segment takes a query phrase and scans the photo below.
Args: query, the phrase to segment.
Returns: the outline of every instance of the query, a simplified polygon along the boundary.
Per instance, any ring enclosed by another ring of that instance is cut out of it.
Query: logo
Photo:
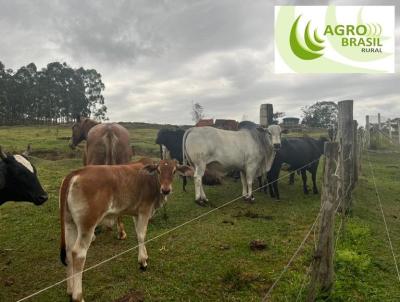
[[[307,73],[381,73],[394,72],[394,6],[276,6],[275,11],[275,72],[280,73],[292,73],[296,72]]]
[[[324,49],[323,43],[325,41],[319,37],[315,28],[314,33],[314,42],[311,38],[309,28],[311,20],[308,22],[304,33],[304,39],[307,49],[302,46],[298,39],[297,32],[297,27],[301,14],[296,20],[293,25],[290,34],[290,45],[293,52],[298,58],[305,60],[310,60],[315,59],[322,56],[324,54],[317,52]]]

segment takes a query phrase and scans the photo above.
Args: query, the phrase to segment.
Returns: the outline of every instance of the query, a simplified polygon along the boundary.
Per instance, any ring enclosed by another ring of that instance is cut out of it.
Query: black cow
[[[327,139],[323,137],[317,140],[310,137],[305,137],[301,138],[290,138],[282,139],[281,149],[277,152],[271,169],[267,174],[267,180],[269,184],[269,188],[271,197],[280,198],[278,186],[278,180],[280,171],[283,163],[289,164],[289,171],[299,170],[298,173],[301,173],[303,182],[303,190],[305,194],[309,193],[307,185],[307,178],[306,171],[310,172],[312,176],[313,186],[313,193],[318,195],[318,189],[316,185],[316,175],[319,163],[319,159],[324,151],[324,144]],[[294,175],[292,171],[291,176],[291,180]],[[306,165],[311,162],[313,164]]]
[[[42,205],[49,197],[42,187],[37,177],[37,173],[35,168],[26,158],[21,155],[10,155],[3,152],[0,146],[0,205],[8,201],[26,201],[34,203],[36,205]]]
[[[182,143],[183,137],[185,130],[181,128],[164,128],[159,130],[157,136],[156,140],[156,144],[160,144],[160,158],[163,159],[163,154],[162,145],[169,151],[171,159],[176,159],[181,165],[183,160],[182,151]]]
[[[182,147],[182,143],[185,130],[181,128],[163,128],[158,131],[156,140],[156,144],[159,144],[160,148],[160,159],[164,159],[163,145],[169,152],[171,159],[175,159],[181,164],[183,164]],[[187,178],[183,176],[183,191],[187,192],[186,191]]]

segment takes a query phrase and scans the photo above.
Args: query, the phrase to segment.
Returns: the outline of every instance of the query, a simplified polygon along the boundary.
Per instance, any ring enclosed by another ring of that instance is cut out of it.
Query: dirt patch
[[[144,301],[144,295],[142,292],[134,290],[133,290],[129,292],[129,293],[122,297],[115,300],[114,302],[140,302]]]
[[[256,240],[252,240],[250,243],[250,248],[252,251],[263,250],[267,248],[267,244],[262,240],[258,239]]]
[[[240,211],[233,215],[231,216],[237,218],[241,217],[245,217],[255,219],[273,220],[273,217],[269,215],[265,215],[256,213],[249,210],[248,210],[243,212],[241,211]]]
[[[58,160],[74,158],[81,157],[75,152],[65,152],[58,150],[33,150],[30,155],[43,159],[55,161]]]
[[[262,281],[260,275],[256,273],[249,272],[243,271],[245,270],[238,268],[240,267],[235,267],[227,270],[222,277],[222,282],[224,285],[224,287],[230,291],[239,291],[248,288],[250,288],[253,283],[257,282]]]
[[[10,277],[9,277],[5,279],[3,283],[4,283],[4,286],[9,287],[13,285],[14,285],[15,281],[14,278]]]

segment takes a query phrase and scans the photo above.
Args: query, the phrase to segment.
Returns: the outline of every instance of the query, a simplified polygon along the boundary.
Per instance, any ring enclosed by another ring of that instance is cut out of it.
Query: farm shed
[[[234,130],[232,131],[238,130],[238,123],[236,120],[226,119],[216,119],[215,122],[214,127],[227,130]]]
[[[283,126],[298,126],[300,121],[300,119],[295,117],[286,117],[284,118],[283,119]]]
[[[202,119],[198,121],[195,126],[197,127],[212,126],[214,125],[214,120],[212,119]]]

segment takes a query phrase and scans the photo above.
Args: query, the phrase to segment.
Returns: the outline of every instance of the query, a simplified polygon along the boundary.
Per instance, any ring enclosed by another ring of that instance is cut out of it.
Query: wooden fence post
[[[388,128],[390,141],[392,144],[392,134],[391,127],[392,129],[391,124],[391,120],[389,119],[387,123],[388,124]]]
[[[318,241],[317,248],[315,252],[311,274],[311,278],[308,290],[307,301],[314,301],[317,295],[322,292],[328,295],[332,287],[334,279],[334,269],[333,265],[334,249],[334,230],[335,210],[337,206],[338,197],[337,193],[338,181],[338,177],[335,173],[337,168],[338,159],[338,152],[339,146],[338,142],[326,142],[324,150],[325,156],[323,186],[321,198],[322,206],[322,214]]]
[[[382,129],[381,120],[381,116],[379,112],[378,115],[378,132],[379,144],[381,144],[382,138],[382,132],[381,134]]]
[[[342,200],[340,209],[342,213],[348,212],[351,206],[351,192],[354,176],[353,151],[353,146],[352,148],[353,140],[353,100],[346,100],[338,102],[338,121],[339,139],[341,151],[340,153],[341,173],[340,177],[341,181],[340,197]]]
[[[355,186],[358,180],[358,171],[359,167],[358,166],[359,160],[358,143],[359,145],[358,138],[358,124],[357,120],[353,120],[353,150],[352,154],[353,160],[353,177],[352,188],[354,189]]]
[[[366,133],[366,149],[369,149],[370,147],[370,128],[369,115],[366,115],[366,127],[365,125]]]
[[[397,122],[397,124],[398,128],[397,126],[398,132],[398,141],[400,145],[400,118]]]
[[[357,168],[357,176],[359,176],[361,172],[362,153],[365,147],[364,142],[365,144],[365,138],[366,133],[365,129],[361,128],[358,128],[357,131],[358,142],[357,155],[358,153],[357,161],[358,159]]]

